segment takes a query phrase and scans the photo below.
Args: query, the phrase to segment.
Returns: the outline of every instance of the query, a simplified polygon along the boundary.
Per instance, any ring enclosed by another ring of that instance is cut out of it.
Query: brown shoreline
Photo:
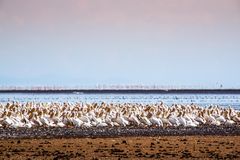
[[[38,139],[4,139],[0,140],[0,159],[77,159],[147,159],[151,158],[158,159],[167,159],[165,158],[174,159],[240,159],[240,136],[158,136],[154,137],[146,136],[141,137],[129,137],[107,138],[56,138],[46,139],[42,138]]]
[[[240,125],[235,125],[233,126],[204,126],[193,128],[175,127],[163,128],[97,128],[93,129],[71,128],[33,128],[29,129],[23,128],[16,129],[12,128],[0,128],[0,159],[147,159],[151,158],[156,159],[234,159],[240,159]]]

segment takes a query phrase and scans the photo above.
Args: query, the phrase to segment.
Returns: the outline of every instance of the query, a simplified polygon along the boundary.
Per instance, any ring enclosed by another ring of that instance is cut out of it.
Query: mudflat
[[[192,136],[194,135],[199,136],[207,135],[222,136],[240,136],[240,127],[239,123],[234,125],[225,125],[217,126],[205,125],[197,127],[182,127],[184,126],[176,127],[142,127],[144,128],[136,127],[102,127],[88,128],[66,127],[51,127],[17,128],[0,128],[0,139],[19,138],[17,139],[24,138],[81,138],[102,138],[127,137],[131,136],[133,137],[148,136],[152,137],[163,136],[187,136],[185,135]]]
[[[107,138],[105,137],[95,138],[36,138],[23,139],[16,138],[0,139],[0,159],[73,159],[144,159],[150,158],[161,159],[203,159],[240,159],[240,136],[227,136],[207,135],[203,136],[196,135],[192,136],[145,136],[117,137]]]

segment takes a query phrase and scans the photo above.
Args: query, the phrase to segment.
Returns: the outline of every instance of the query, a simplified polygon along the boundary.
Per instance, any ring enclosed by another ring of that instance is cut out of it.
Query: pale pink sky
[[[219,84],[229,87],[240,86],[239,68],[240,50],[240,1],[236,0],[123,0],[116,1],[110,0],[54,0],[50,1],[46,0],[37,1],[27,0],[0,0],[0,85],[75,85],[84,84],[88,85],[103,84],[149,84],[172,85],[197,85],[212,86]]]

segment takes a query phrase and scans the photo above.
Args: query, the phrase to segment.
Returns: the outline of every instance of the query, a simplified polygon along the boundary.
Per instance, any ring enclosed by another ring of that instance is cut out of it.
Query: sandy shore
[[[0,159],[73,159],[141,159],[149,158],[162,159],[181,159],[179,158],[188,159],[240,159],[240,129],[239,124],[235,126],[203,126],[195,128],[186,128],[182,127],[176,128],[98,128],[92,129],[70,128],[33,128],[29,129],[23,128],[16,129],[10,128],[0,128]]]
[[[73,138],[29,139],[4,139],[0,140],[0,159],[66,159],[140,159],[150,158],[163,159],[181,159],[179,158],[188,159],[240,159],[240,136],[167,136],[147,137],[129,137],[107,138]]]

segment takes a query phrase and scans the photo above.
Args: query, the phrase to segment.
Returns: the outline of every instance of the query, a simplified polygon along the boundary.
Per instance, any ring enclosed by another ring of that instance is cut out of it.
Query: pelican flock
[[[213,125],[217,126],[222,125],[229,125],[240,124],[240,111],[234,109],[230,107],[226,108],[222,108],[216,105],[211,105],[207,107],[202,107],[194,104],[188,105],[184,105],[176,104],[169,106],[162,103],[152,104],[125,103],[121,104],[103,103],[36,103],[32,102],[26,103],[11,102],[11,103],[0,104],[0,127],[7,128],[17,128],[47,127],[79,127],[83,128],[98,127],[129,127],[133,126],[140,127],[165,127],[172,126],[176,127],[180,126],[187,127],[197,127],[203,125]]]

